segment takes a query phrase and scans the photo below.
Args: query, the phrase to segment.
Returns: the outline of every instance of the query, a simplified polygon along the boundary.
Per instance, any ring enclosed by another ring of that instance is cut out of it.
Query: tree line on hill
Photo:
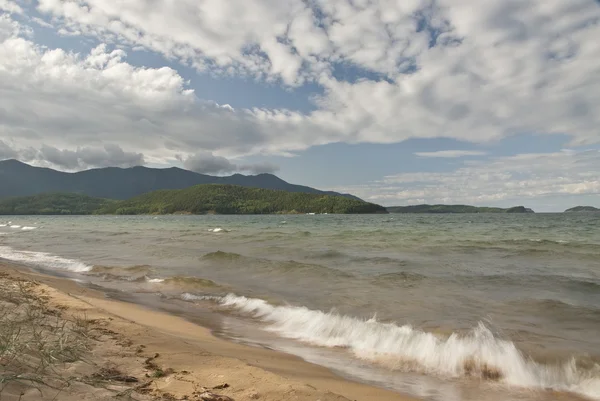
[[[387,213],[384,207],[349,197],[273,190],[228,185],[206,184],[180,190],[160,190],[141,195],[125,201],[96,198],[81,194],[65,193],[53,193],[0,200],[0,215],[79,215],[102,214],[127,215],[155,214],[255,214],[296,213],[319,213],[342,214],[367,213]]]

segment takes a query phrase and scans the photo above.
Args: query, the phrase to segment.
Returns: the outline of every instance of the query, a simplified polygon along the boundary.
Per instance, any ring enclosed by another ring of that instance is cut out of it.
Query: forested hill
[[[4,199],[0,200],[0,215],[89,215],[106,206],[117,201],[89,197],[85,195],[75,194],[62,194],[43,194],[26,197],[19,197]]]
[[[565,210],[566,213],[577,212],[600,212],[600,209],[595,207],[589,206],[578,206]]]
[[[229,185],[207,184],[180,190],[161,190],[142,195],[123,201],[94,198],[77,194],[46,194],[0,200],[0,215],[66,215],[111,214],[132,215],[147,214],[258,214],[295,213],[327,213],[334,214],[387,213],[384,207],[347,197],[261,189]]]
[[[433,214],[438,213],[533,213],[533,210],[520,206],[504,209],[505,208],[485,207],[479,207],[467,205],[435,205],[424,204],[420,205],[405,206],[389,207],[387,209],[389,213],[429,213]]]
[[[46,193],[76,193],[99,198],[117,199],[122,200],[153,191],[164,189],[182,189],[201,184],[219,184],[238,185],[247,187],[331,195],[340,195],[355,199],[359,199],[351,195],[319,190],[309,187],[291,184],[271,174],[247,175],[236,174],[224,177],[205,175],[178,168],[156,169],[143,167],[121,168],[103,168],[83,171],[75,173],[67,173],[46,168],[35,167],[15,160],[0,161],[0,198],[36,195]]]
[[[201,185],[181,190],[163,190],[141,195],[132,199],[115,203],[101,209],[96,213],[105,214],[168,214],[179,213],[202,214],[208,213],[225,214],[262,214],[285,213],[333,213],[337,214],[360,213],[387,213],[384,207],[347,197],[271,190],[238,186],[211,184],[213,185]]]

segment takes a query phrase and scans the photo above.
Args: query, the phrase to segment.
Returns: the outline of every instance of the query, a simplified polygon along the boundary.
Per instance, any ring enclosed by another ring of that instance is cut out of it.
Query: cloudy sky
[[[348,192],[385,205],[424,203],[463,203],[504,206],[522,204],[540,211],[560,210],[579,204],[600,205],[600,1],[594,0],[129,0],[0,0],[0,156],[68,171],[107,166],[178,166],[210,174],[274,172],[290,182]]]

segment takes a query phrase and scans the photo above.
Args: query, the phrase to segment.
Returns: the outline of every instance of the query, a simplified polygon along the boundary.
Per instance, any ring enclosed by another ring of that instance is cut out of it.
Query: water
[[[506,215],[484,214],[480,215],[256,216],[67,217],[12,217],[0,222],[0,257],[121,291],[183,310],[212,311],[221,317],[216,331],[228,337],[291,352],[356,379],[439,401],[593,399],[600,399],[600,214],[560,214]]]

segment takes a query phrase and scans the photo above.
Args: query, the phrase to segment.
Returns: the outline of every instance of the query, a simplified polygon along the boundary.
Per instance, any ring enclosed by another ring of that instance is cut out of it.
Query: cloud
[[[560,152],[536,154],[523,154],[506,157],[500,157],[479,161],[464,161],[462,167],[450,172],[426,172],[404,173],[388,176],[379,181],[362,186],[339,188],[334,190],[351,192],[364,199],[389,205],[403,205],[425,203],[442,203],[446,204],[461,203],[484,205],[523,202],[542,197],[562,197],[576,195],[600,195],[600,178],[597,173],[600,169],[600,150],[579,151],[565,150]]]
[[[319,109],[307,114],[287,113],[283,110],[249,111],[250,121],[265,117],[270,121],[255,127],[262,134],[270,128],[266,124],[289,125],[301,133],[301,137],[268,138],[261,150],[280,151],[293,150],[336,141],[391,143],[413,138],[447,137],[474,142],[492,141],[518,133],[556,133],[573,135],[574,143],[588,144],[600,141],[597,129],[600,117],[595,111],[600,99],[600,46],[595,39],[600,36],[600,8],[595,0],[512,0],[505,2],[454,0],[397,2],[390,0],[359,2],[347,0],[282,0],[181,1],[175,4],[166,0],[142,0],[117,5],[99,0],[66,1],[62,0],[39,0],[37,8],[65,31],[94,37],[105,42],[145,48],[212,74],[229,74],[296,86],[311,81],[321,86],[325,93],[316,101]],[[335,72],[341,65],[356,71],[359,79],[351,82],[336,78]],[[216,122],[219,130],[228,131],[231,122],[222,114]]]
[[[59,149],[43,144],[38,150],[32,147],[19,149],[15,149],[4,142],[0,140],[0,160],[12,159],[16,159],[37,165],[57,168],[63,170],[77,171],[90,168],[113,167],[121,167],[125,168],[146,164],[142,153],[126,152],[117,145],[111,144],[107,144],[100,148],[81,147],[75,150],[63,149]]]
[[[276,173],[279,169],[277,165],[267,162],[256,163],[252,164],[243,164],[239,165],[232,162],[226,158],[221,156],[216,156],[209,152],[201,152],[186,158],[183,162],[184,168],[202,174],[225,174],[235,172],[248,172],[252,174],[271,173]]]
[[[23,13],[23,9],[15,2],[10,0],[0,0],[0,11],[4,11],[8,13],[21,14]]]
[[[161,163],[172,158],[174,154],[194,154],[198,150],[216,151],[233,156],[263,152],[277,153],[282,150],[306,149],[308,143],[317,143],[322,132],[298,114],[285,110],[243,109],[237,110],[199,99],[193,90],[188,89],[182,77],[172,68],[151,68],[135,67],[123,61],[125,54],[122,50],[110,50],[104,45],[97,46],[87,55],[72,54],[59,49],[45,49],[22,37],[12,36],[0,43],[0,137],[9,139],[21,148],[38,147],[40,142],[51,143],[57,148],[74,150],[79,147],[101,147],[106,143],[117,143],[124,148],[135,149],[146,156],[147,161]]]
[[[5,143],[4,141],[0,140],[0,160],[13,159],[18,157],[18,153]]]
[[[445,151],[425,152],[415,152],[415,155],[420,157],[441,158],[458,158],[468,156],[483,156],[487,154],[487,152],[479,151],[455,150],[443,150]]]
[[[190,1],[142,0],[120,4],[96,0],[39,0],[37,8],[62,32],[85,35],[107,42],[82,55],[38,46],[24,33],[26,29],[4,13],[0,19],[0,136],[21,148],[38,147],[40,143],[50,143],[58,149],[99,148],[110,142],[143,154],[147,162],[165,163],[178,153],[188,157],[204,150],[230,159],[259,154],[286,154],[329,143],[397,143],[408,139],[445,137],[478,143],[492,142],[517,133],[569,134],[576,145],[599,143],[600,114],[595,112],[600,100],[600,29],[600,8],[595,0],[511,0],[507,2],[438,1],[378,2],[275,0]],[[191,90],[188,82],[174,69],[140,67],[127,63],[126,46],[142,47],[210,74],[229,74],[294,87],[309,82],[319,86],[323,93],[315,98],[316,111],[308,112],[260,108],[234,109],[205,99],[211,96]],[[341,66],[355,72],[358,79],[344,80],[335,73]]]
[[[240,171],[244,171],[248,172],[252,174],[265,174],[263,173],[274,174],[280,170],[279,166],[269,162],[259,162],[261,163],[247,164],[239,165],[238,170]]]
[[[224,157],[216,156],[208,152],[204,152],[202,153],[198,153],[187,158],[184,162],[184,168],[188,170],[203,174],[217,174],[230,173],[237,170],[237,166],[225,158]]]

